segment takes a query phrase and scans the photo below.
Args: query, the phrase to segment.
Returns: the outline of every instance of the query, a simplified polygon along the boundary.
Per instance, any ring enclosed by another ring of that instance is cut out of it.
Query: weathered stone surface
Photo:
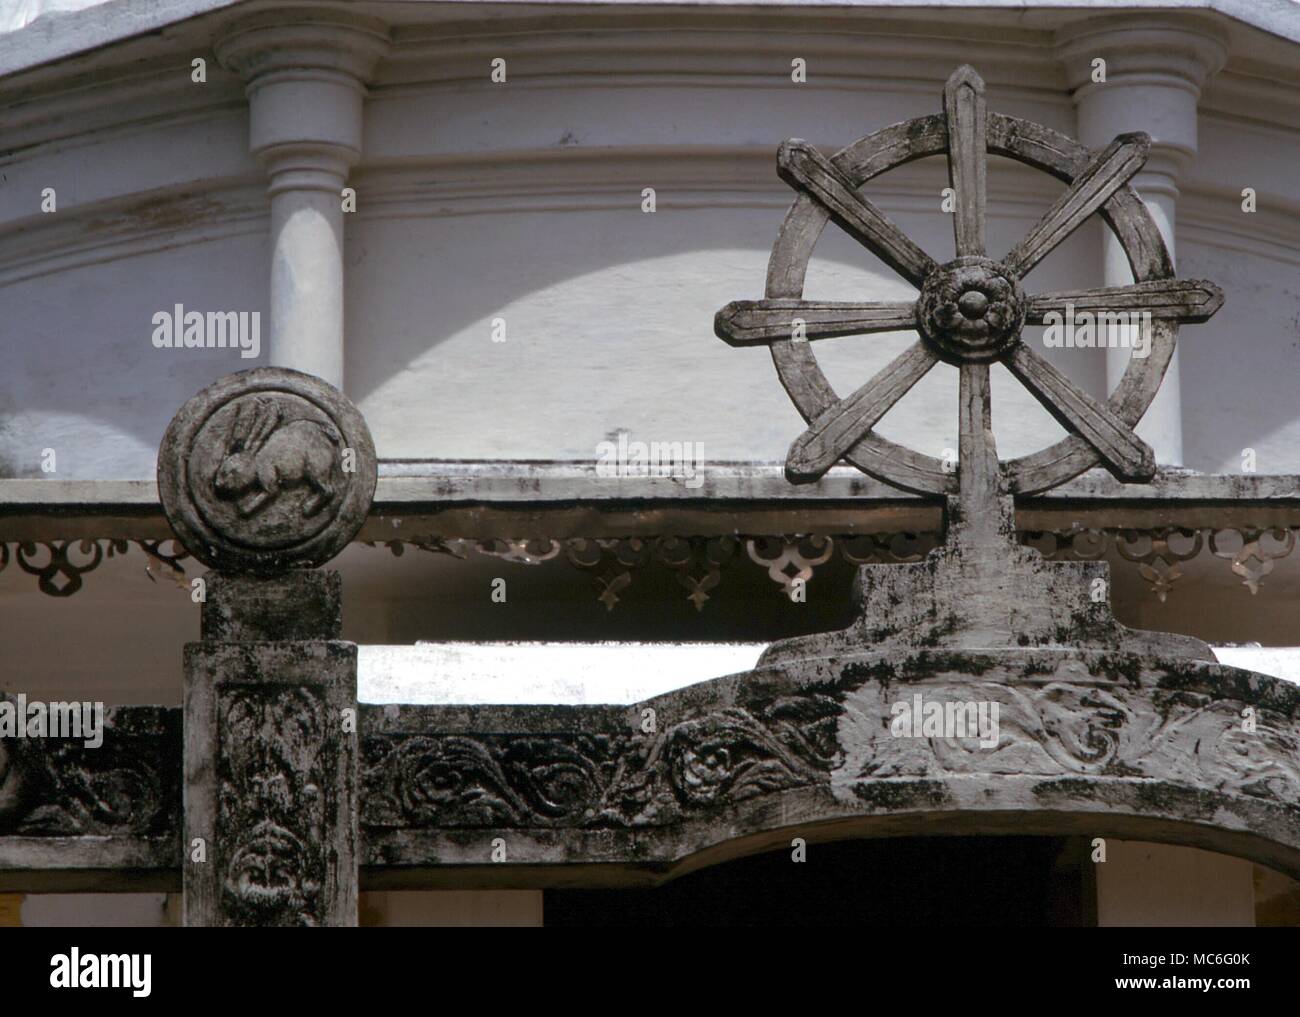
[[[357,646],[339,640],[341,585],[338,573],[296,572],[271,578],[214,576],[203,610],[204,642],[188,644],[185,655],[185,917],[188,925],[355,925],[357,893],[356,714]]]
[[[185,650],[185,913],[187,925],[356,925],[357,880],[356,736],[346,719],[356,707],[356,646],[351,643],[323,640],[273,643],[190,643]],[[207,848],[204,862],[193,859],[196,839]]]
[[[154,707],[109,707],[104,714],[103,744],[93,748],[76,739],[0,739],[0,888],[53,891],[63,889],[123,889],[135,885],[171,887],[176,879],[181,808],[181,711]]]
[[[262,368],[225,376],[190,399],[170,422],[157,458],[159,496],[175,535],[193,556],[216,570],[267,575],[323,564],[345,547],[364,523],[372,501],[378,472],[373,443],[362,416],[345,396],[315,377],[283,368]]]
[[[1010,543],[958,543],[933,549],[920,563],[860,566],[855,584],[858,619],[844,630],[778,641],[767,650],[759,664],[773,664],[809,657],[822,657],[870,649],[879,650],[937,648],[961,649],[1080,648],[1140,658],[1153,655],[1214,661],[1213,651],[1200,640],[1185,635],[1129,629],[1114,619],[1109,601],[1109,566],[1104,562],[1048,562],[1034,549]]]
[[[337,571],[309,571],[285,576],[265,578],[210,573],[206,576],[207,596],[201,615],[201,638],[206,641],[239,642],[337,639],[341,631],[342,582]]]
[[[1125,654],[1056,649],[960,651],[921,647],[806,659],[702,683],[630,707],[361,707],[359,860],[368,886],[646,884],[701,864],[807,837],[962,834],[1064,834],[1155,840],[1231,853],[1300,877],[1300,689],[1289,683],[1217,664],[1154,655],[1144,662]],[[348,654],[348,644],[322,643],[305,657],[285,645],[192,646],[205,666],[246,678],[225,691],[220,715],[237,723],[242,741],[267,755],[248,776],[241,758],[215,764],[236,780],[230,807],[255,828],[289,803],[291,839],[262,838],[264,870],[281,880],[254,899],[301,920],[321,857],[286,849],[306,842],[299,825],[321,815],[297,797],[325,771],[320,756],[301,752],[305,720],[319,714],[320,692],[297,687]],[[134,775],[101,781],[118,792],[122,819],[65,820],[64,797],[45,802],[25,791],[10,761],[0,768],[0,886],[22,889],[172,888],[182,859],[175,779],[169,805],[145,818],[152,795]],[[999,743],[990,750],[969,739],[893,737],[893,706],[920,693],[928,701],[998,703]],[[179,711],[140,707],[111,710],[105,745],[129,736],[130,756],[162,774],[180,775]],[[187,875],[216,880],[222,849],[210,838],[207,870],[187,863]],[[286,686],[263,679],[261,666],[289,676]],[[496,839],[504,840],[505,863],[490,861]],[[1256,730],[1244,730],[1243,710],[1255,709]],[[280,803],[252,813],[264,792]],[[654,710],[655,731],[644,731],[647,709]],[[264,722],[258,735],[248,733],[253,716]],[[69,786],[68,776],[39,786]]]
[[[1194,845],[1246,857],[1295,875],[1300,867],[1300,690],[1285,682],[1206,662],[1058,649],[975,651],[901,649],[800,660],[696,685],[631,707],[367,707],[362,715],[364,861],[374,885],[532,885],[644,881],[800,836],[972,833],[1081,833]],[[975,738],[897,737],[890,731],[895,705],[919,694],[929,701],[998,703],[1001,730],[995,747],[981,747]],[[1245,708],[1255,710],[1255,732],[1242,729]],[[497,840],[506,854],[504,864],[492,862]],[[643,730],[648,710],[654,710],[655,731]]]
[[[1152,476],[1155,459],[1131,430],[1158,389],[1186,303],[1167,300],[1149,359],[1134,361],[1108,404],[1097,403],[1030,351],[1018,337],[1029,308],[1019,278],[1095,211],[1101,213],[1125,247],[1143,296],[1166,294],[1173,267],[1153,219],[1126,183],[1147,156],[1146,136],[1123,136],[1097,154],[1039,125],[986,113],[979,75],[963,67],[948,81],[944,115],[897,124],[826,158],[802,140],[780,146],[777,173],[800,192],[772,252],[765,301],[730,304],[714,324],[730,343],[768,342],[787,390],[810,426],[792,445],[785,472],[796,483],[817,480],[839,457],[903,489],[947,496],[947,542],[920,563],[860,569],[854,626],[772,645],[753,671],[702,683],[631,707],[388,707],[362,715],[365,861],[378,879],[482,880],[482,886],[656,877],[798,836],[964,833],[1084,833],[1197,845],[1249,857],[1292,873],[1300,871],[1300,691],[1283,682],[1212,664],[1209,648],[1193,638],[1128,630],[1111,615],[1106,567],[1098,563],[1049,563],[1015,541],[1012,493],[1050,489],[1100,460],[1122,480]],[[858,191],[862,183],[896,164],[946,151],[955,191],[956,262],[938,266]],[[806,266],[820,231],[832,220],[922,291],[910,315],[897,304],[815,304],[801,300]],[[958,473],[872,434],[875,424],[941,357],[960,366]],[[988,154],[1008,155],[1067,180],[1069,187],[1002,264],[986,258],[984,164]],[[922,339],[850,396],[836,397],[792,323],[806,311],[813,319],[812,338],[843,334],[855,322],[870,332],[906,316]],[[1004,362],[1075,436],[1003,468],[993,438],[989,362]],[[894,720],[929,705],[963,727],[899,728]]]
[[[1222,294],[1211,282],[1175,287],[1173,262],[1151,214],[1128,183],[1147,158],[1150,140],[1143,134],[1122,135],[1098,153],[1041,124],[986,111],[983,81],[971,67],[961,67],[948,79],[943,114],[907,120],[860,139],[827,158],[805,142],[793,138],[779,147],[777,173],[798,192],[771,251],[764,300],[729,304],[714,319],[717,335],[732,344],[768,342],[781,382],[810,427],[791,446],[786,475],[797,484],[816,481],[839,458],[901,489],[923,494],[954,494],[958,479],[940,460],[889,441],[872,430],[884,414],[940,359],[986,371],[988,360],[1002,360],[1071,435],[1055,445],[999,466],[1000,486],[1012,493],[1035,493],[1062,484],[1100,462],[1123,480],[1149,480],[1155,471],[1154,456],[1131,430],[1151,404],[1173,353],[1179,321],[1205,321],[1221,304]],[[1115,298],[1117,306],[1148,306],[1155,320],[1149,357],[1135,358],[1105,405],[1090,397],[1019,340],[1029,307],[1048,305],[1019,291],[1020,279],[1093,213],[1101,214],[1127,253],[1137,288],[1087,292],[1085,300]],[[958,259],[938,265],[859,191],[869,179],[914,159],[946,154],[954,193],[953,220]],[[840,304],[802,300],[806,271],[817,240],[832,221],[922,292],[911,314],[896,302]],[[1067,181],[1069,187],[1000,264],[990,261],[985,251],[986,163],[989,155],[1005,156]],[[839,398],[820,368],[808,338],[851,334],[854,322],[867,334],[887,323],[916,326],[923,338],[850,395]],[[812,325],[805,335],[795,334],[796,318]],[[1179,300],[1189,289],[1200,297]]]

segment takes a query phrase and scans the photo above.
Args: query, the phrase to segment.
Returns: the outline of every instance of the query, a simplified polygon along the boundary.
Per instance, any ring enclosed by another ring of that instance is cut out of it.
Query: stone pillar
[[[356,925],[358,836],[357,649],[341,635],[341,582],[338,572],[310,570],[335,556],[360,530],[373,499],[377,470],[372,441],[359,412],[337,391],[310,376],[278,368],[263,368],[222,378],[187,402],[170,424],[159,452],[158,485],[163,508],[177,538],[195,558],[214,569],[201,580],[201,642],[186,645],[184,709],[184,908],[186,925]]]
[[[1197,153],[1197,106],[1203,81],[1223,67],[1228,49],[1217,25],[1207,19],[1177,15],[1108,16],[1074,24],[1058,32],[1058,50],[1077,109],[1079,141],[1092,148],[1104,147],[1119,133],[1143,131],[1152,137],[1150,158],[1132,182],[1153,215],[1172,258],[1176,259],[1176,207],[1179,181]],[[1136,430],[1153,447],[1159,464],[1181,466],[1183,461],[1180,359],[1176,351],[1158,395]],[[1104,284],[1108,286],[1130,284],[1133,278],[1118,239],[1106,228],[1103,241]],[[1126,369],[1130,354],[1128,347],[1107,350],[1107,385],[1112,390]],[[1104,60],[1105,81],[1094,81],[1096,59]]]
[[[268,172],[271,218],[269,355],[271,364],[304,370],[341,389],[343,381],[344,266],[342,192],[349,169],[361,157],[364,84],[389,42],[383,23],[337,10],[292,7],[281,11],[264,11],[231,24],[214,45],[220,63],[246,78],[250,112],[250,150]]]
[[[185,832],[184,905],[186,925],[356,926],[357,922],[357,647],[340,639],[341,584],[338,572],[295,572],[268,579],[209,573],[202,615],[203,641],[187,645],[185,653]],[[207,858],[196,861],[200,840]]]

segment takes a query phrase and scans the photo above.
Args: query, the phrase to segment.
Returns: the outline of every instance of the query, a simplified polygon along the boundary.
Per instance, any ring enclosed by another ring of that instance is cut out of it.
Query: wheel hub
[[[951,364],[992,362],[1006,353],[1019,339],[1026,315],[1026,299],[1016,279],[1000,265],[987,257],[965,256],[938,267],[925,278],[917,306],[919,330],[940,358]]]

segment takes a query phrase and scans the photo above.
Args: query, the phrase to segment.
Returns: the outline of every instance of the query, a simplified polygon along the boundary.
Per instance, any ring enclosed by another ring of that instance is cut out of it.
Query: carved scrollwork
[[[143,837],[163,837],[178,828],[180,819],[180,720],[179,711],[136,707],[105,710],[102,745],[87,747],[85,739],[0,739],[0,835],[43,837],[107,836],[125,834]]]
[[[375,736],[364,741],[365,766],[362,822],[377,827],[409,826],[481,827],[567,824],[592,819],[616,772],[618,758],[628,739],[601,735],[493,737],[481,738],[456,735]]]
[[[363,738],[363,826],[377,828],[636,827],[669,823],[686,814],[721,808],[769,792],[826,783],[840,756],[835,734],[836,700],[823,692],[812,691],[777,697],[769,701],[706,711],[667,726],[657,734],[633,729],[586,734],[376,734]]]
[[[976,774],[1026,774],[1177,779],[1196,786],[1292,804],[1300,802],[1300,730],[1297,726],[1295,696],[1254,707],[1254,727],[1248,730],[1242,719],[1242,703],[1199,683],[1166,676],[1165,688],[1143,684],[1137,663],[1115,682],[1078,681],[1063,674],[1054,679],[1014,682],[961,679],[929,681],[906,687],[931,702],[996,704],[999,708],[996,744],[981,744],[976,737],[905,739],[871,736],[871,727],[848,737],[863,740],[855,755],[855,773],[860,779],[908,776],[943,777]],[[855,716],[885,717],[898,693],[869,685],[850,695],[847,703]]]
[[[234,842],[217,844],[223,911],[231,925],[320,925],[324,920],[322,888],[327,878],[326,808],[335,779],[323,762],[327,707],[317,692],[306,688],[268,685],[227,688],[218,697],[219,756],[217,761],[218,793],[218,829],[232,833]]]

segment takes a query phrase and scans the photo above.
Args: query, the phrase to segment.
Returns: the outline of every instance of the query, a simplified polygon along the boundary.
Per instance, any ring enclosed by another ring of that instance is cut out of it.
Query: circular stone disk
[[[268,575],[325,564],[351,541],[367,518],[377,481],[377,463],[371,435],[359,411],[345,396],[321,380],[298,371],[273,366],[227,375],[191,398],[173,418],[160,445],[157,482],[163,510],[178,540],[198,561],[225,572]]]

